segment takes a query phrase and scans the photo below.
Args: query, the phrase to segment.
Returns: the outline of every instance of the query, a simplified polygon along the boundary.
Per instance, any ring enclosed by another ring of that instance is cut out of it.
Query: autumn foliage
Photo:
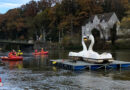
[[[9,10],[8,12],[4,14],[0,14],[0,39],[5,39],[18,40],[20,39],[25,40],[32,39],[36,40],[36,36],[39,36],[39,38],[41,34],[46,33],[46,37],[44,37],[48,40],[51,38],[52,41],[58,41],[59,33],[60,32],[61,32],[65,35],[70,35],[71,32],[73,32],[73,34],[80,32],[81,32],[81,27],[82,25],[91,15],[98,14],[106,12],[111,12],[113,11],[117,13],[120,18],[121,19],[125,14],[125,12],[128,6],[128,0],[44,0],[36,1],[38,2],[31,0],[33,1],[31,1],[25,5],[22,5],[21,7]]]

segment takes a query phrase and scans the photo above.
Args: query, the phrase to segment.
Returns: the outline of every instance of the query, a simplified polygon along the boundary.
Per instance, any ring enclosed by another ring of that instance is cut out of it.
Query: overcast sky
[[[0,0],[0,13],[4,13],[2,14],[6,13],[9,9],[11,9],[19,7],[24,4],[28,3],[28,2],[32,0]],[[40,0],[36,0],[34,1],[38,1]]]

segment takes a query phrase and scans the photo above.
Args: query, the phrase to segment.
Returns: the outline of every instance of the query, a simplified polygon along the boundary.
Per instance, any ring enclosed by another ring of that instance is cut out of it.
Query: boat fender
[[[1,78],[0,76],[0,87],[4,86],[3,85]]]
[[[56,64],[56,61],[53,61],[52,64]]]

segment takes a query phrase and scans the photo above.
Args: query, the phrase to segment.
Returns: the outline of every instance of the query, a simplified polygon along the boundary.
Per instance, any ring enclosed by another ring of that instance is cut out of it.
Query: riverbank
[[[43,48],[47,50],[54,50],[56,49],[60,50],[58,49],[71,50],[82,50],[82,44],[80,43],[71,43],[71,42],[66,44],[58,43],[51,43],[47,42],[49,43],[38,42],[34,45],[34,49],[39,49]],[[94,45],[94,50],[111,50],[115,49],[113,50],[122,49],[130,49],[130,38],[126,38],[128,39],[119,39],[115,41],[115,45],[113,45],[112,46],[111,41],[107,41],[105,44],[102,42],[98,43]]]
[[[71,40],[67,40],[65,41],[60,43],[58,42],[53,43],[55,42],[46,42],[36,41],[34,45],[35,46],[30,47],[26,47],[25,49],[25,46],[17,45],[7,45],[9,46],[5,48],[1,48],[2,52],[4,50],[10,50],[15,49],[15,50],[19,49],[24,50],[26,49],[27,50],[39,49],[39,51],[42,47],[43,48],[46,50],[82,50],[83,46],[82,48],[82,45],[80,41],[82,40],[76,40],[78,41],[74,40],[73,41]],[[98,41],[98,43],[95,43],[94,48],[94,50],[111,50],[115,49],[113,50],[122,49],[130,49],[130,38],[119,38],[119,39],[115,41],[115,45],[113,45],[112,46],[111,41],[108,41],[104,43],[103,40]],[[90,44],[90,43],[91,42],[87,43]],[[87,47],[89,46],[88,44]]]

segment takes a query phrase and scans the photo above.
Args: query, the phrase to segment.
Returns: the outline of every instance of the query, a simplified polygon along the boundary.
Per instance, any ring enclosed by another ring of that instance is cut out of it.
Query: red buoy
[[[0,78],[0,86],[3,86],[3,82],[2,84],[1,76]]]

